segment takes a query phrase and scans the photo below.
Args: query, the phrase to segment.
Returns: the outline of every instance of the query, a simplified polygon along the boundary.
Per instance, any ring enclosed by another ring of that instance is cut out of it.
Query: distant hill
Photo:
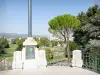
[[[0,37],[13,38],[23,38],[28,37],[28,34],[24,34],[12,33],[0,33]],[[50,37],[47,35],[33,35],[33,37]]]
[[[0,33],[1,38],[2,37],[11,38],[18,38],[23,37],[27,37],[27,34],[23,34],[11,33]]]

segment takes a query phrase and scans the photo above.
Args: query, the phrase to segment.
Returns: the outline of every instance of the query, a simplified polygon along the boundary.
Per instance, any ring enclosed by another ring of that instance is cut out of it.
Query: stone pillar
[[[37,69],[38,68],[38,60],[37,57],[39,56],[37,55],[36,46],[37,45],[37,42],[33,38],[30,37],[28,38],[23,42],[24,49],[22,50],[22,57],[24,58],[22,60],[23,60],[23,69]],[[32,53],[32,55],[30,56],[30,54],[29,55],[25,55],[28,54],[28,51],[29,51],[29,53]],[[30,52],[32,50],[32,52]],[[32,52],[33,52],[33,53]]]
[[[47,66],[47,62],[46,57],[45,50],[39,50],[39,67],[46,67]]]
[[[72,65],[74,67],[82,67],[83,63],[82,56],[82,54],[81,50],[74,50],[73,52]]]
[[[21,51],[15,51],[13,57],[12,68],[13,70],[18,69],[22,69],[22,62]]]

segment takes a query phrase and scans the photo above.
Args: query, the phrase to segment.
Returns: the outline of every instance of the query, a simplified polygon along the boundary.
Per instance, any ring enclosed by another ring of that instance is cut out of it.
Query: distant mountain
[[[13,38],[23,38],[28,37],[28,34],[24,34],[12,33],[0,33],[0,37]],[[50,37],[47,35],[33,35],[33,37]]]
[[[11,33],[0,33],[1,38],[2,37],[11,38],[21,38],[19,37],[23,38],[21,37],[27,37],[27,34],[23,34]]]

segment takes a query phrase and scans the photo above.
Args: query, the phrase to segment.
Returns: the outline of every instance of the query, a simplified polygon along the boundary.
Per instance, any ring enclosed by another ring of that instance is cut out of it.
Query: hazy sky
[[[58,15],[65,14],[71,14],[76,16],[79,12],[84,11],[86,11],[88,8],[89,7],[94,5],[95,3],[95,1],[93,0],[33,0],[33,22],[32,20],[33,24],[33,32],[31,33],[36,34],[42,35],[49,34],[48,29],[49,25],[48,27],[48,21],[54,17]],[[0,32],[13,33],[23,33],[27,34],[28,28],[28,0],[0,0]]]

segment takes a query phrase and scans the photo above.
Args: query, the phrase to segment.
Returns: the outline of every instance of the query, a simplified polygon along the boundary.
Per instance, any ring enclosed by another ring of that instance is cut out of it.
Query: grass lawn
[[[6,54],[4,55],[5,57],[1,56],[3,57],[0,57],[0,60],[5,60],[3,59],[7,58],[8,61],[12,61],[13,59],[13,53],[17,47],[17,45],[15,44],[10,44],[10,48],[6,48],[6,50],[5,48]],[[64,55],[60,55],[58,54],[57,56],[53,56],[55,57],[47,62],[49,63],[61,60],[66,60],[66,59]]]
[[[63,60],[67,60],[67,57],[66,59],[64,55],[59,55],[61,56],[56,56],[52,59],[47,62],[50,63],[57,61]]]
[[[17,47],[17,45],[15,44],[10,44],[10,48],[5,48],[6,54],[3,55],[5,56],[0,57],[0,61],[1,60],[5,58],[7,58],[8,61],[12,61],[13,57],[13,53]]]
[[[17,47],[17,45],[15,44],[10,44],[10,48],[7,48],[5,49],[7,54],[13,54],[13,53]]]

